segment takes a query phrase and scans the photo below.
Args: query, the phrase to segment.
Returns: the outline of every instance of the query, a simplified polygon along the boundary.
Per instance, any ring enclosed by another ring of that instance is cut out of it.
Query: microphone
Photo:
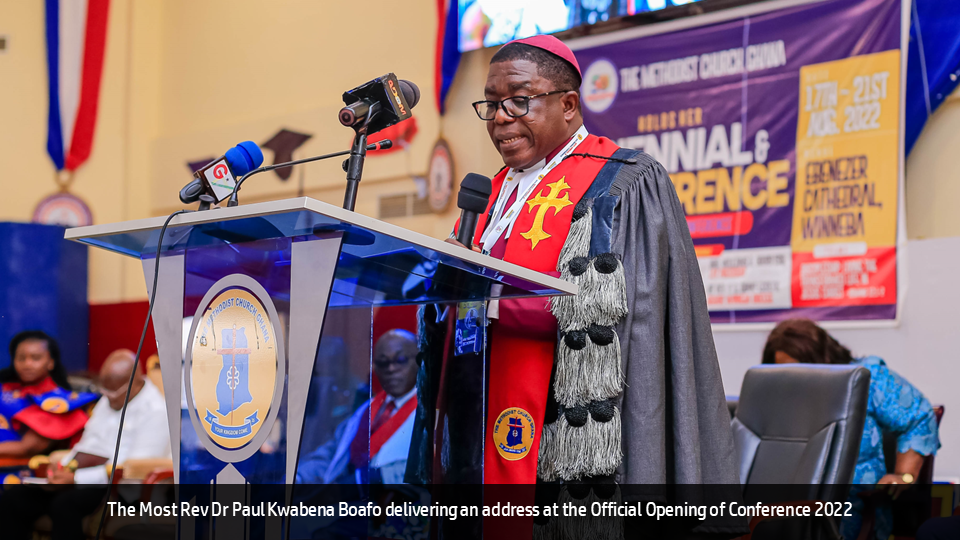
[[[399,80],[392,72],[344,93],[342,97],[345,105],[340,111],[338,117],[342,125],[353,128],[359,131],[366,128],[365,134],[370,135],[412,116],[411,110],[420,100],[420,91],[414,83],[406,80]]]
[[[230,149],[223,155],[196,171],[193,180],[181,189],[179,195],[181,202],[187,205],[202,199],[201,209],[209,208],[209,204],[219,202],[228,197],[233,191],[237,183],[237,178],[243,176],[260,166],[263,161],[263,153],[256,143],[248,140]],[[205,201],[204,195],[208,196]]]
[[[339,152],[306,158],[257,168],[243,174],[235,184],[229,195],[228,207],[238,206],[238,193],[243,182],[248,178],[253,175],[301,164],[350,154],[351,150]],[[389,138],[366,145],[365,150],[370,151],[382,150],[391,148],[393,143]]]
[[[458,196],[457,205],[462,211],[457,236],[457,240],[469,249],[473,247],[473,239],[477,224],[478,215],[486,211],[492,190],[491,179],[475,173],[469,173],[463,178]]]

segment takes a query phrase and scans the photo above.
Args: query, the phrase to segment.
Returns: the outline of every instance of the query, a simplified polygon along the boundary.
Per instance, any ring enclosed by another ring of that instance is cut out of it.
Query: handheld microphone
[[[261,165],[263,161],[263,153],[256,143],[247,140],[230,149],[224,155],[194,172],[195,179],[181,189],[179,195],[181,202],[188,204],[198,201],[204,195],[209,195],[213,202],[219,202],[228,197],[233,191],[238,179]],[[201,203],[208,204],[208,200]]]
[[[406,80],[399,80],[392,72],[346,92],[342,96],[345,106],[340,111],[338,117],[342,125],[359,130],[366,128],[366,134],[370,135],[412,116],[411,110],[420,100],[420,91],[414,83]]]
[[[463,178],[458,196],[457,205],[462,211],[457,236],[457,240],[466,247],[472,249],[474,235],[477,225],[478,216],[486,211],[492,190],[491,179],[475,173],[469,173]]]

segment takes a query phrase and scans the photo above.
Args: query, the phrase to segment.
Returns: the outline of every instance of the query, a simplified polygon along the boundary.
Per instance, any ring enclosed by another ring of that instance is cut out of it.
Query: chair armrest
[[[171,479],[174,477],[174,472],[172,468],[167,469],[159,469],[155,470],[145,477],[143,484],[148,485],[156,484],[164,480]]]
[[[28,468],[31,460],[27,458],[0,458],[0,469],[15,468]]]
[[[173,463],[171,459],[167,458],[150,458],[148,459],[131,459],[127,460],[123,463],[124,477],[129,480],[144,480],[152,473],[157,470],[173,468]]]
[[[172,468],[166,469],[157,469],[150,473],[144,480],[141,488],[140,499],[141,503],[152,501],[154,486],[165,480],[172,480],[174,477],[174,472]]]

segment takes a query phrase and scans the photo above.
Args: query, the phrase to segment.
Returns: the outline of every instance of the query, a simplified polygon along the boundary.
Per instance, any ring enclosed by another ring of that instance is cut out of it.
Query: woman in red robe
[[[89,417],[80,407],[96,399],[96,394],[80,394],[72,391],[68,381],[66,371],[60,361],[60,351],[57,343],[52,337],[41,331],[26,331],[18,334],[11,340],[10,347],[11,366],[0,371],[0,458],[27,458],[69,446],[71,440],[80,434]]]

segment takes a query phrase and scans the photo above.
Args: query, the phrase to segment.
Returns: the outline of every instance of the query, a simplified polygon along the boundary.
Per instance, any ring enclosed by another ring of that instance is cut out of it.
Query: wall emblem
[[[35,208],[32,221],[36,223],[69,227],[89,226],[93,224],[93,217],[90,209],[84,201],[75,195],[65,192],[59,192],[43,199]]]
[[[428,197],[430,208],[436,213],[442,213],[448,208],[451,197],[454,174],[454,167],[452,154],[445,140],[441,139],[436,142],[431,154],[427,177]]]

